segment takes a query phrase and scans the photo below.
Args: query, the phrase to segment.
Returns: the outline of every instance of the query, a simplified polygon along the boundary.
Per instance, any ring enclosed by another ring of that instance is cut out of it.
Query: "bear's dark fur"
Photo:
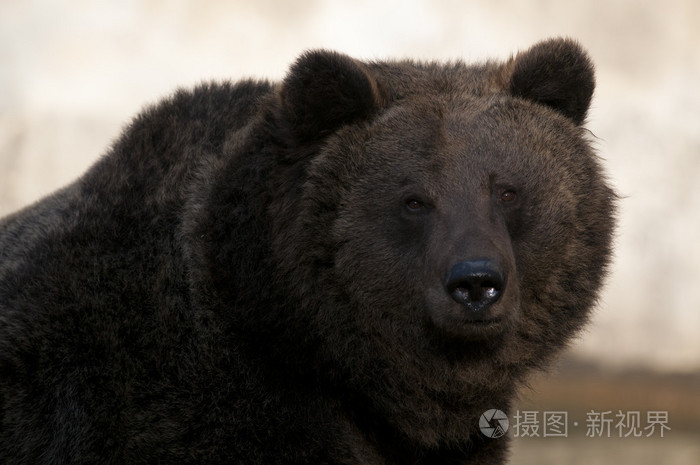
[[[506,62],[436,64],[405,61],[364,63],[336,53],[315,50],[300,57],[281,84],[251,81],[206,85],[178,93],[139,115],[107,154],[77,182],[0,222],[0,462],[8,464],[180,463],[303,464],[504,463],[508,441],[488,438],[479,431],[479,415],[493,407],[509,412],[510,399],[528,371],[541,366],[582,327],[597,296],[611,253],[614,198],[582,127],[595,85],[591,62],[575,41],[556,39],[540,43]],[[478,278],[477,288],[459,280]]]

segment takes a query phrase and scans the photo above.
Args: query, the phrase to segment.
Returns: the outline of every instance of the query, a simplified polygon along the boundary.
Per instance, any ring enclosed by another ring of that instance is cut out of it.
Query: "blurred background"
[[[306,48],[332,48],[360,58],[407,57],[423,59],[504,59],[539,40],[558,35],[575,37],[588,49],[597,67],[598,85],[588,123],[610,177],[622,197],[615,266],[591,325],[549,373],[534,377],[516,407],[521,411],[545,412],[555,410],[568,412],[568,436],[542,438],[523,437],[516,438],[512,463],[635,463],[700,464],[700,3],[696,0],[590,0],[578,1],[540,0],[400,0],[306,1],[249,0],[204,2],[191,0],[129,0],[117,2],[73,0],[0,0],[0,217],[13,212],[76,178],[104,152],[138,110],[179,88],[210,79],[281,78],[294,58]],[[622,437],[613,426],[610,438],[588,432],[592,415],[607,411],[615,414],[640,411],[642,429],[650,411],[668,412],[665,436]]]

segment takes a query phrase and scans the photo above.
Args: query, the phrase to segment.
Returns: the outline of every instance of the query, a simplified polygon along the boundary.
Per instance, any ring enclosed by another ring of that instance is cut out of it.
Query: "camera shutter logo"
[[[509,427],[509,421],[505,413],[497,409],[490,409],[482,414],[479,420],[479,426],[482,434],[490,438],[499,438],[505,435]]]

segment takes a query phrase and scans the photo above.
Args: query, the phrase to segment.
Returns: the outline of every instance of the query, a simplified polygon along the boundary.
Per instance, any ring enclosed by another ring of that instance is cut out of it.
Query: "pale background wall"
[[[300,51],[313,47],[333,48],[361,58],[406,57],[433,59],[506,57],[540,39],[562,34],[581,40],[597,64],[598,86],[588,126],[598,138],[597,146],[613,181],[622,195],[616,262],[593,325],[573,348],[579,355],[617,366],[644,366],[663,370],[700,371],[700,3],[696,0],[639,1],[635,0],[487,0],[483,1],[437,0],[272,1],[151,1],[91,2],[79,0],[0,0],[0,216],[12,212],[78,177],[117,136],[126,122],[145,104],[153,102],[177,88],[213,78],[228,79],[251,76],[279,79]]]

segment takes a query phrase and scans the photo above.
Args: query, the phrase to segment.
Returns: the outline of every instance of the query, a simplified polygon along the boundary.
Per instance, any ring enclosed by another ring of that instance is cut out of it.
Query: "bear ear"
[[[509,76],[504,87],[513,95],[551,107],[571,119],[579,126],[584,122],[591,100],[595,85],[594,68],[587,54],[575,40],[558,38],[541,42],[533,46],[529,50],[520,53],[504,67]]]
[[[305,142],[321,138],[345,124],[370,117],[379,109],[383,100],[378,82],[363,64],[345,55],[328,51],[319,50],[306,52],[293,65],[283,82],[280,92],[281,116],[298,141]]]

